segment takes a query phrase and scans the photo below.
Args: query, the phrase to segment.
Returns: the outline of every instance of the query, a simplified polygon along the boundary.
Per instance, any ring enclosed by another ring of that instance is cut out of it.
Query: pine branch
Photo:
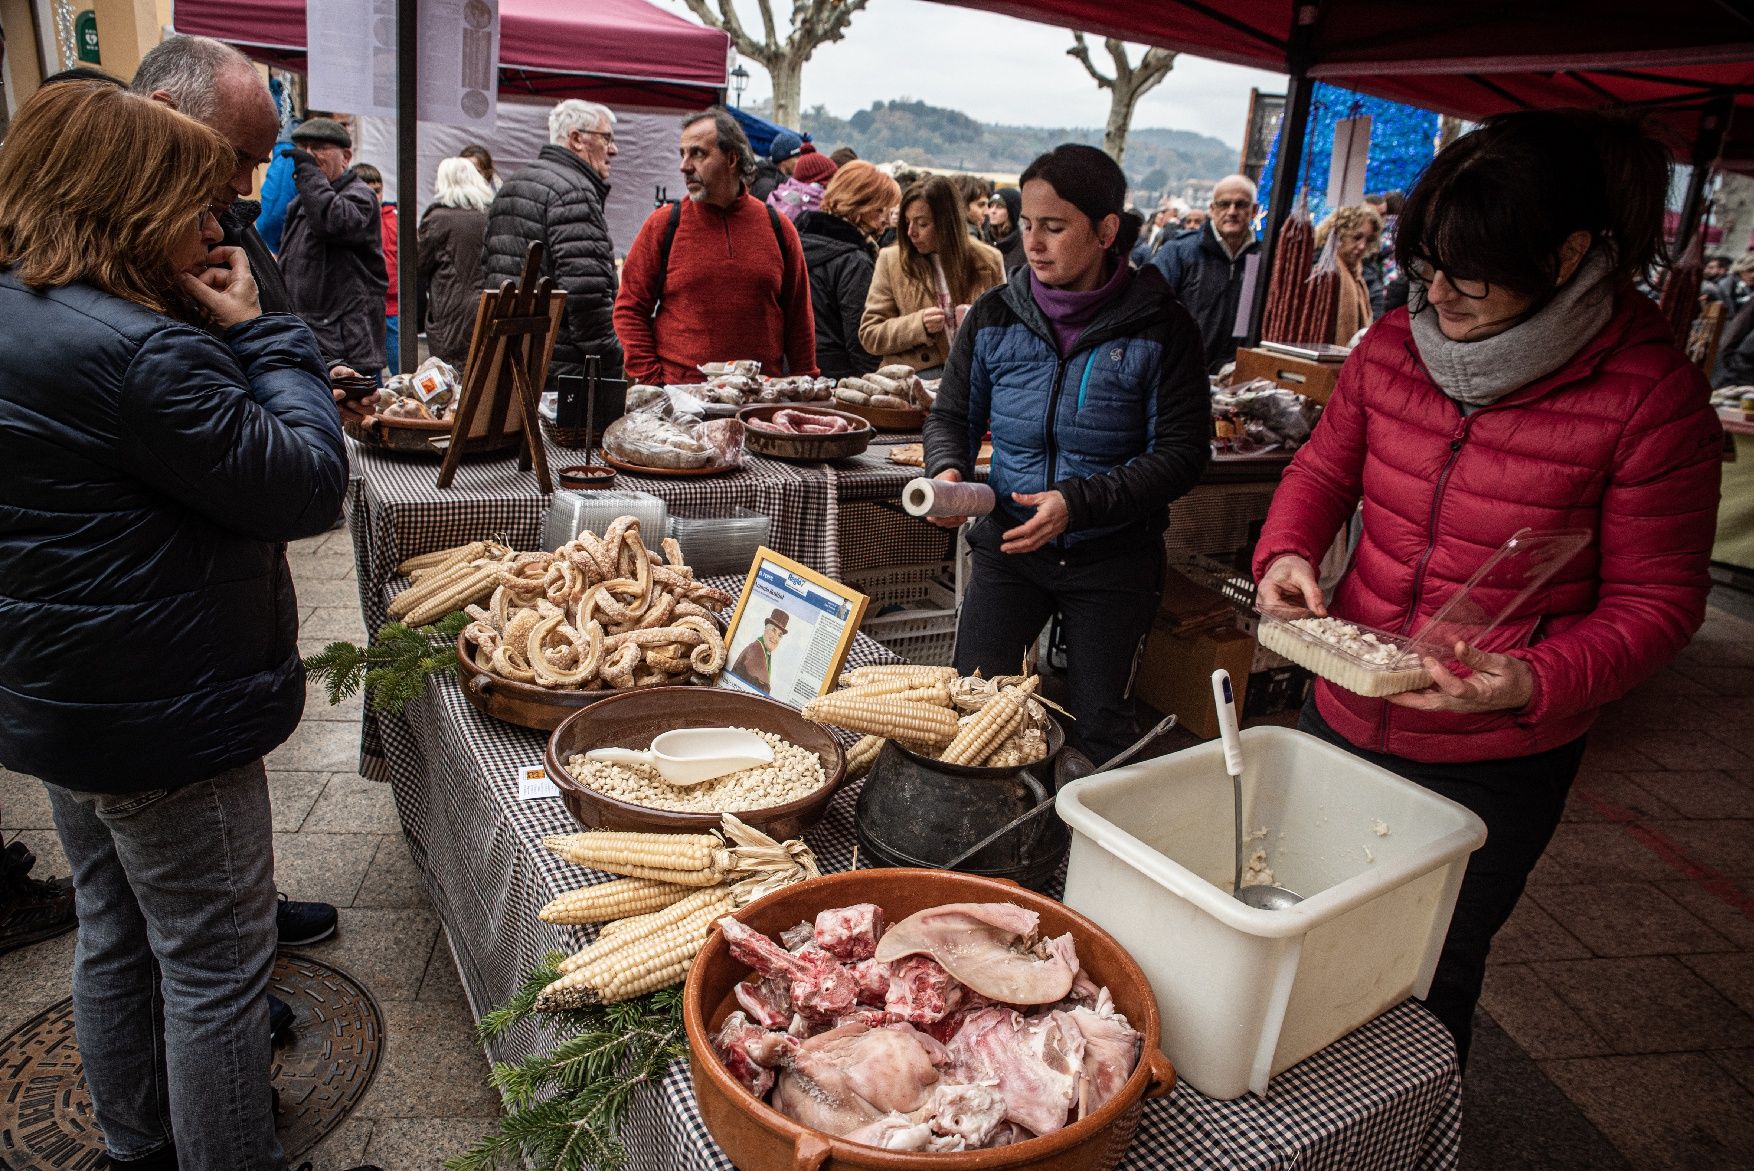
[[[331,705],[363,689],[370,693],[374,709],[396,715],[423,692],[427,677],[455,670],[457,661],[454,643],[471,618],[459,610],[430,625],[412,628],[401,622],[386,623],[367,647],[338,640],[304,660],[308,678],[324,684]]]

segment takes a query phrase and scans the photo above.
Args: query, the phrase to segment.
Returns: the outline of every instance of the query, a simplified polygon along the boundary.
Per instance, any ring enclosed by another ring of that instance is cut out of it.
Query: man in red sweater
[[[612,319],[625,353],[625,372],[629,380],[649,384],[698,382],[697,364],[755,358],[767,374],[818,374],[808,273],[799,236],[791,222],[748,194],[745,181],[754,169],[754,155],[741,128],[723,108],[714,107],[684,119],[679,162],[688,195],[678,208],[659,206],[643,225],[625,261]]]

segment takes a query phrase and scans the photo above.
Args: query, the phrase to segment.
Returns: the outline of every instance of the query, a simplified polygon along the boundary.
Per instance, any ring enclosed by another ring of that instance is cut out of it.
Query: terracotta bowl
[[[1159,1049],[1159,1020],[1154,996],[1140,967],[1112,937],[1087,919],[1059,903],[1005,881],[935,870],[886,869],[833,874],[773,893],[736,913],[737,919],[771,936],[828,908],[869,901],[883,908],[890,923],[928,907],[967,901],[1007,901],[1038,912],[1044,937],[1072,931],[1081,961],[1094,982],[1109,988],[1116,1007],[1145,1036],[1140,1062],[1118,1094],[1099,1110],[1053,1134],[1001,1148],[949,1154],[895,1152],[853,1143],[798,1124],[754,1097],[732,1076],[711,1046],[711,1038],[736,1005],[732,989],[751,969],[732,958],[722,934],[715,930],[693,963],[685,982],[684,1011],[694,1089],[707,1130],[736,1165],[747,1169],[813,1171],[1105,1171],[1120,1162],[1138,1127],[1145,1097],[1161,1097],[1173,1090],[1176,1073]]]
[[[460,634],[457,645],[459,683],[466,699],[484,715],[536,731],[551,732],[576,711],[624,692],[613,690],[593,690],[550,688],[508,679],[481,669],[473,658],[475,648]]]
[[[807,720],[796,710],[771,700],[716,687],[654,687],[615,693],[567,717],[552,733],[546,751],[546,769],[572,816],[590,828],[697,834],[720,827],[719,814],[682,812],[636,805],[602,794],[573,779],[564,765],[573,755],[601,747],[648,748],[652,739],[662,732],[689,727],[743,727],[774,733],[818,755],[827,780],[818,790],[799,800],[763,809],[734,811],[740,820],[780,840],[796,838],[822,817],[831,798],[845,779],[845,756],[837,740],[821,725]]]
[[[814,404],[779,403],[748,406],[739,411],[738,416],[745,424],[744,443],[749,451],[772,458],[808,462],[817,462],[853,456],[865,451],[876,430],[863,418],[844,411]],[[803,435],[764,430],[754,423],[765,422],[777,413],[788,410],[840,418],[853,427],[851,431],[830,435]]]

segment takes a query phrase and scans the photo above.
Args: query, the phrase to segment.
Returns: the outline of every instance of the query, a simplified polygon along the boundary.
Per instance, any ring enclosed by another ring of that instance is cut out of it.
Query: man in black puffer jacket
[[[607,180],[616,151],[612,111],[598,104],[570,98],[556,106],[549,116],[551,144],[543,147],[535,161],[506,180],[489,209],[481,265],[484,287],[493,290],[520,277],[530,242],[544,245],[543,271],[566,296],[566,309],[555,344],[548,377],[581,373],[587,355],[600,355],[604,377],[620,377],[624,358],[611,321],[617,286],[613,249],[602,208],[610,190]]]

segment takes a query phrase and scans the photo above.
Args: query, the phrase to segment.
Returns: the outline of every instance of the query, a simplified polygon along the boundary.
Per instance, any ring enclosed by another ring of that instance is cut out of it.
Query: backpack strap
[[[660,239],[658,274],[653,298],[654,316],[662,300],[667,280],[667,271],[673,243],[678,230],[682,210],[681,201],[671,202],[666,224]]]
[[[789,255],[781,223],[780,213],[770,205],[764,203],[776,241],[782,262],[782,286],[781,291],[782,301],[789,304],[791,296]]]

